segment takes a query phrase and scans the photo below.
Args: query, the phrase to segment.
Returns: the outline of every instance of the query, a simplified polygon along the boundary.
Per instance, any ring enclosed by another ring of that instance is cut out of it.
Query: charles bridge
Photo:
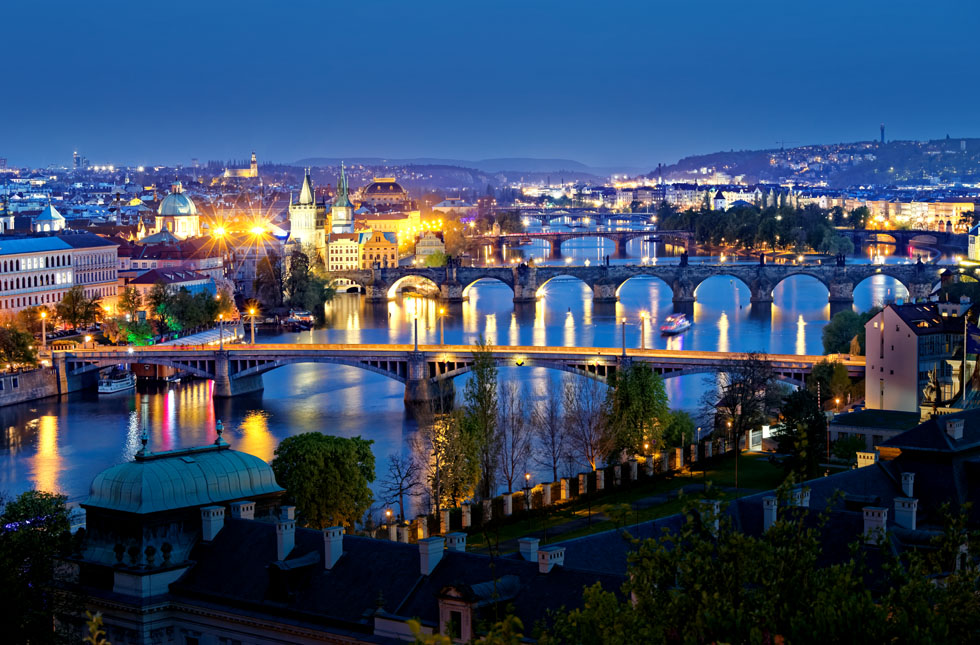
[[[498,263],[504,263],[506,249],[512,249],[538,240],[546,242],[549,246],[548,259],[559,259],[563,257],[562,246],[567,240],[585,238],[598,238],[611,240],[614,244],[613,257],[621,259],[629,256],[626,251],[628,242],[635,239],[641,239],[652,242],[669,242],[688,251],[694,244],[694,233],[681,230],[651,230],[578,230],[564,231],[486,234],[467,236],[468,241],[487,248],[487,257]]]
[[[270,344],[257,345],[195,346],[102,347],[50,352],[51,363],[61,379],[68,379],[109,366],[126,365],[156,365],[170,367],[184,374],[214,380],[214,397],[230,397],[261,391],[263,387],[262,374],[283,366],[301,363],[319,363],[349,366],[377,373],[405,384],[405,401],[410,410],[427,403],[449,401],[454,395],[453,378],[471,371],[474,359],[474,347],[466,345],[426,345]],[[564,371],[604,381],[629,362],[645,362],[665,378],[694,374],[719,372],[752,358],[749,354],[739,353],[626,348],[622,348],[497,346],[489,348],[498,366],[521,367],[542,367]],[[768,355],[778,379],[800,385],[815,365],[828,357],[813,355]],[[837,356],[853,379],[864,377],[864,357]]]
[[[674,305],[682,305],[695,302],[698,285],[710,278],[724,276],[740,281],[750,289],[752,303],[764,304],[773,302],[773,291],[779,283],[793,276],[810,276],[827,288],[829,302],[839,307],[852,305],[854,288],[863,281],[876,275],[890,276],[906,287],[912,300],[929,297],[939,282],[942,267],[920,262],[900,265],[784,264],[694,264],[683,261],[679,264],[658,265],[537,266],[524,264],[504,267],[473,267],[451,266],[438,268],[404,267],[330,272],[331,277],[350,281],[362,289],[368,302],[383,303],[394,297],[401,288],[425,285],[438,289],[440,300],[450,303],[460,302],[467,298],[469,289],[480,280],[497,280],[512,288],[514,303],[535,302],[548,282],[561,276],[579,279],[591,288],[595,303],[616,303],[622,287],[628,280],[643,277],[659,279],[672,289]]]

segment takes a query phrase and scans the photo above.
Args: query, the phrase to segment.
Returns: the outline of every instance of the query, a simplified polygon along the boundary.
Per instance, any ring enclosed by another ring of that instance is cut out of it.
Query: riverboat
[[[660,330],[663,335],[668,336],[676,335],[688,330],[692,324],[683,312],[676,314],[671,314],[667,316],[664,323],[660,326]]]
[[[100,378],[98,385],[98,392],[101,394],[111,394],[128,391],[136,387],[136,376],[130,370],[115,370]]]

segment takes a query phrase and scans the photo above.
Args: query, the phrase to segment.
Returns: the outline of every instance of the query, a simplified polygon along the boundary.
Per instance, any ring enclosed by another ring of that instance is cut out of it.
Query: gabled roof
[[[65,221],[65,219],[53,205],[49,203],[34,219],[34,221]]]
[[[153,269],[142,274],[130,281],[130,284],[154,284],[161,282],[168,285],[205,280],[209,280],[208,276],[195,271],[175,269]]]

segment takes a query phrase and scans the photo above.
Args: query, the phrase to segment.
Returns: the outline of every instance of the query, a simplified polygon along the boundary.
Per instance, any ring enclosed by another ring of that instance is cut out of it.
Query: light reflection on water
[[[448,344],[472,344],[482,335],[492,342],[527,345],[622,346],[623,318],[627,346],[640,346],[640,312],[647,312],[645,346],[657,348],[785,353],[821,353],[821,330],[830,317],[827,290],[814,279],[801,276],[781,282],[774,291],[774,305],[766,307],[751,305],[749,289],[739,281],[717,276],[700,285],[692,310],[693,329],[671,339],[661,336],[657,328],[673,309],[671,288],[659,280],[641,277],[624,284],[616,305],[594,304],[588,286],[571,278],[549,281],[539,302],[514,306],[510,289],[498,281],[483,281],[470,289],[467,303],[446,306],[445,339]],[[264,375],[265,391],[260,395],[213,401],[211,383],[199,381],[145,391],[149,398],[148,434],[151,451],[213,443],[217,418],[223,420],[226,439],[232,446],[271,460],[278,441],[300,432],[321,431],[347,437],[358,436],[374,440],[378,479],[383,478],[389,453],[403,451],[414,424],[404,413],[402,383],[352,367],[323,364],[304,364],[283,367]],[[33,486],[65,492],[74,502],[84,499],[93,476],[110,465],[129,458],[139,448],[140,420],[137,394],[123,394],[100,398],[93,392],[81,392],[61,400],[51,399],[0,409],[0,427],[7,428],[0,452],[0,491],[14,494]],[[439,338],[439,303],[405,296],[380,307],[368,306],[357,296],[341,295],[327,308],[328,322],[325,329],[295,334],[263,335],[260,342],[337,343],[412,343],[414,316],[418,315],[419,343],[436,344]],[[878,275],[855,288],[855,308],[861,310],[907,294],[893,279]],[[501,379],[517,379],[528,385],[530,399],[539,401],[563,376],[541,368],[504,367],[500,369]],[[705,387],[703,374],[667,379],[667,389],[673,407],[695,408]],[[465,376],[455,383],[461,393]]]

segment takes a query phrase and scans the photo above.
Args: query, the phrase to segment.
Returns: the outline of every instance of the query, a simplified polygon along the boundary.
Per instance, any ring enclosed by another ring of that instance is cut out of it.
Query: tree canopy
[[[70,288],[64,295],[62,299],[55,307],[57,315],[65,324],[73,329],[93,323],[98,319],[102,311],[97,299],[87,298],[83,286],[77,285]]]
[[[611,386],[607,391],[606,405],[608,409],[607,418],[615,438],[615,451],[626,457],[644,453],[644,443],[654,447],[660,442],[664,429],[669,421],[669,406],[663,380],[647,363],[636,362],[614,375]]]
[[[357,437],[345,438],[310,432],[285,438],[275,450],[275,456],[271,465],[278,481],[286,490],[286,498],[297,506],[299,520],[307,526],[320,529],[337,524],[353,527],[369,508],[373,500],[369,485],[375,479],[375,460],[371,447],[374,442]]]
[[[37,364],[37,352],[34,345],[34,336],[13,326],[0,326],[0,358],[5,364],[33,366]]]

